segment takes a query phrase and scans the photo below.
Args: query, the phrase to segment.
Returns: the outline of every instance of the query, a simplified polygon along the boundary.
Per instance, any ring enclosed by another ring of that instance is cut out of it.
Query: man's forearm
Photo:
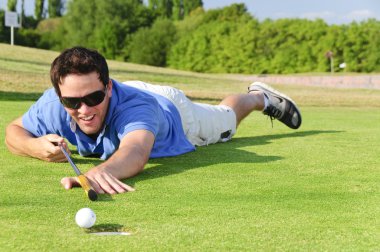
[[[144,166],[148,162],[150,155],[151,150],[154,143],[155,137],[151,132],[144,130],[137,130],[126,135],[122,140],[117,151],[106,161],[98,166],[89,171],[89,172],[85,174],[95,178],[97,173],[105,172],[110,174],[117,179],[123,179],[131,177],[136,175],[143,170]]]
[[[85,175],[91,182],[95,190],[99,193],[110,193],[108,194],[122,193],[128,191],[134,191],[134,189],[126,184],[125,184],[119,180],[131,177],[136,175],[143,170],[144,166],[149,158],[137,147],[125,146],[125,148],[122,147],[118,149],[110,159],[88,171]],[[72,182],[66,178],[63,183],[66,188],[70,188],[72,186]]]
[[[143,170],[144,166],[148,162],[149,156],[137,147],[124,146],[119,148],[110,159],[101,164],[96,168],[103,169],[111,173],[115,178],[119,179],[123,179],[135,176],[136,175]]]
[[[31,141],[34,137],[24,129],[17,125],[11,124],[6,129],[6,136],[5,141],[6,145],[11,152],[18,155],[29,156],[34,156],[30,147]]]
[[[5,142],[9,150],[13,153],[19,155],[32,157],[51,162],[62,162],[66,161],[65,157],[58,146],[56,146],[52,143],[64,143],[64,139],[56,134],[50,134],[43,136],[39,137],[35,137],[25,129],[22,126],[21,118],[19,118],[6,127],[6,135]]]

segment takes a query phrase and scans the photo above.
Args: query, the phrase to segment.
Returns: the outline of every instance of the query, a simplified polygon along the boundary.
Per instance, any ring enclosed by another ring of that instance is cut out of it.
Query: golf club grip
[[[97,200],[97,194],[91,186],[87,178],[82,174],[78,176],[79,182],[81,186],[85,191],[89,199],[93,201]]]

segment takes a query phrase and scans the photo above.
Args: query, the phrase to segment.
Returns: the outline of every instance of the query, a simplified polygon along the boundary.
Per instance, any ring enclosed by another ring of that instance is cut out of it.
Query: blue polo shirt
[[[112,95],[110,102],[103,129],[95,140],[84,134],[65,110],[60,102],[58,97],[53,88],[47,90],[31,108],[22,116],[23,127],[36,137],[38,137],[48,134],[56,134],[65,138],[72,144],[76,146],[80,155],[85,156],[95,155],[104,160],[108,158],[118,149],[121,139],[130,132],[137,130],[147,130],[153,133],[155,137],[155,141],[150,156],[152,158],[174,156],[186,153],[196,149],[187,139],[183,130],[180,116],[178,111],[171,101],[160,95],[141,90],[112,80],[113,84]]]

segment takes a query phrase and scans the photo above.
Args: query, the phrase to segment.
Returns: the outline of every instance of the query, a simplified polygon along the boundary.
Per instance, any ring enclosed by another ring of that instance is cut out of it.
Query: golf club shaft
[[[74,163],[69,155],[65,149],[61,144],[60,147],[63,153],[70,164],[74,170],[77,175],[78,176],[82,174],[75,164]]]
[[[80,185],[84,190],[89,199],[93,201],[97,199],[97,194],[91,186],[88,180],[85,175],[83,175],[77,167],[72,160],[70,156],[62,145],[59,145],[63,153],[70,164],[74,170],[78,177]]]

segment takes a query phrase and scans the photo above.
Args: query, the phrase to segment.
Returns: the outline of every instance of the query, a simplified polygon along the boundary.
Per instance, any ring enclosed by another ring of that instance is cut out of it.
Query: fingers
[[[60,163],[65,162],[67,162],[67,160],[65,156],[57,155],[55,156],[54,156],[50,158],[49,157],[47,161],[52,162]]]
[[[94,190],[98,193],[101,194],[107,193],[108,194],[118,194],[126,192],[131,192],[136,190],[132,187],[120,181],[110,174],[106,173],[101,173],[103,174],[98,173],[94,177],[88,178],[89,181]],[[77,177],[65,177],[61,179],[61,183],[63,187],[67,190],[72,189],[70,188],[81,186]]]
[[[65,150],[70,156],[72,154],[69,148],[68,149],[68,144],[64,141],[65,142],[61,142],[57,143],[57,144],[60,148],[61,151],[61,146],[65,149]],[[53,143],[54,144],[55,146],[55,143]]]
[[[53,142],[57,143],[58,146],[58,143],[64,143],[64,138],[56,134],[48,134],[44,136],[47,137],[45,138],[51,142]]]
[[[48,134],[50,135],[46,135],[46,139],[53,144],[54,148],[53,151],[59,150],[60,152],[60,146],[64,147],[67,153],[68,152],[71,156],[71,153],[66,142],[63,137],[53,134]]]
[[[135,191],[135,189],[117,179],[111,174],[107,172],[102,171],[95,173],[91,173],[87,175],[88,178],[95,191],[102,194],[102,193],[115,194],[127,192]]]
[[[54,134],[50,134],[40,138],[42,141],[41,146],[44,147],[40,149],[46,150],[45,151],[41,153],[41,159],[51,162],[66,162],[67,160],[65,156],[62,151],[60,146],[64,147],[68,154],[71,155],[71,153],[66,142],[65,142],[64,138]]]
[[[63,187],[67,190],[68,190],[75,186],[80,186],[79,181],[76,177],[65,177],[61,179],[61,183]]]

